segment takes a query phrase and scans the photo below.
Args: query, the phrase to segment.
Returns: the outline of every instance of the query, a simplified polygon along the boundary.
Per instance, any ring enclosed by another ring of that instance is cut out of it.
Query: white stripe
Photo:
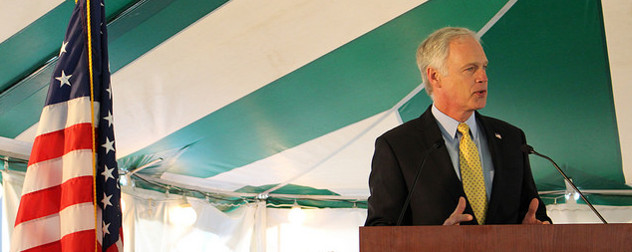
[[[102,221],[103,219],[102,214],[102,210],[99,206],[96,210],[97,214],[97,220],[99,220],[99,223],[97,223],[97,228],[96,226],[97,232],[97,242],[101,245],[103,244],[102,239],[103,241],[103,225]]]
[[[313,167],[309,173],[304,174],[298,178],[286,183],[301,185],[316,188],[326,188],[339,194],[347,196],[369,196],[368,180],[371,168],[371,159],[373,155],[375,142],[376,138],[385,132],[400,124],[397,111],[387,111],[364,120],[353,125],[348,129],[343,128],[340,132],[336,131],[334,135],[326,135],[326,138],[319,141],[331,142],[333,137],[346,137],[351,140],[345,147],[323,161],[319,162],[318,167]],[[362,132],[362,135],[351,139],[358,132]]]
[[[630,41],[632,41],[632,8],[632,1],[626,0],[609,0],[602,2],[603,15],[611,77],[613,94],[621,151],[623,171],[626,184],[632,185],[632,130],[632,110],[630,109],[632,106],[632,84],[632,70],[632,50],[630,50]]]
[[[481,37],[509,10],[517,1],[518,0],[510,0],[480,29],[477,33],[478,36]]]
[[[80,231],[90,230],[95,229],[95,215],[94,206],[92,202],[87,202],[69,206],[62,210],[60,213],[61,233],[62,237],[66,235]]]
[[[24,186],[22,190],[22,195],[43,189],[59,185],[70,179],[85,176],[93,176],[92,159],[92,150],[76,150],[70,152],[59,158],[43,161],[29,166],[25,178]]]
[[[39,135],[64,129],[70,126],[81,123],[90,123],[91,110],[90,103],[90,97],[80,97],[68,101],[50,105],[44,107],[41,114],[38,129],[36,135]],[[95,111],[98,111],[99,106],[98,102],[95,102]],[[94,118],[98,118],[96,112]],[[99,122],[96,119],[95,124]]]
[[[45,217],[21,223],[14,228],[13,236],[11,242],[11,251],[20,251],[43,245],[49,243],[59,240],[64,236],[75,232],[94,229],[94,225],[95,221],[94,216],[93,204],[89,202],[74,205],[67,207],[57,214],[50,215]]]
[[[124,249],[123,244],[123,240],[122,240],[123,238],[121,232],[119,232],[119,237],[116,243],[115,244],[116,248],[117,246],[117,251],[121,251],[122,252]]]
[[[20,0],[1,0],[2,5],[0,8],[0,43],[11,37],[30,24],[63,2],[63,0],[30,0],[26,1]]]
[[[316,188],[326,188],[344,195],[368,195],[367,183],[375,138],[399,123],[394,112],[389,110],[307,142],[269,157],[215,176],[204,180],[199,178],[177,175],[165,172],[161,178],[186,184],[193,184],[225,190],[234,190],[247,185],[256,186],[284,182],[309,186]]]
[[[7,138],[0,135],[0,156],[15,158],[24,160],[28,160],[31,152],[32,143],[22,141],[15,139]]]
[[[250,0],[233,0],[197,22],[111,76],[114,87],[114,111],[119,122],[133,122],[144,127],[118,127],[116,131],[118,143],[117,155],[121,157],[140,149],[266,85],[399,16],[424,2],[420,0],[365,1],[361,0],[330,1],[290,0],[256,1]]]

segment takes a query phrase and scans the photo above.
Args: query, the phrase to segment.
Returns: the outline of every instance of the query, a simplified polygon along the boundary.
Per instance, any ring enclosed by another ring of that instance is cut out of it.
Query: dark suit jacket
[[[420,117],[403,124],[383,134],[376,141],[369,183],[371,194],[368,200],[368,215],[365,225],[395,225],[405,200],[411,188],[422,160],[422,155],[434,144],[443,140],[438,124],[429,107]],[[551,220],[546,214],[546,209],[538,194],[532,175],[528,157],[520,148],[526,141],[522,130],[505,122],[476,113],[477,122],[485,132],[494,167],[493,185],[486,218],[486,224],[520,224],[528,209],[528,205],[533,198],[539,198],[539,207],[535,217],[540,220]],[[430,153],[424,166],[403,220],[402,225],[441,225],[455,209],[460,196],[466,197],[462,185],[456,174],[445,146],[443,146]],[[475,217],[468,201],[465,211]],[[475,220],[461,224],[477,224]]]

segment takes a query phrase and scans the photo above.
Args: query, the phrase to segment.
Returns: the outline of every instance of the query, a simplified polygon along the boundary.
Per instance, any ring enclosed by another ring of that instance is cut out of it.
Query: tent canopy
[[[588,0],[564,2],[499,0],[489,1],[454,1],[450,0],[369,2],[359,0],[337,1],[278,0],[274,1],[111,0],[107,6],[110,58],[112,76],[117,157],[119,166],[135,186],[164,190],[179,188],[203,196],[220,193],[216,200],[237,200],[255,195],[281,201],[306,199],[302,204],[333,207],[362,206],[369,193],[367,183],[375,138],[390,128],[419,116],[432,103],[422,87],[414,56],[417,45],[431,32],[445,26],[464,26],[480,33],[490,64],[488,105],[481,113],[508,121],[524,130],[530,145],[555,159],[582,189],[592,192],[589,198],[601,204],[630,205],[629,188],[631,169],[625,162],[632,136],[623,129],[632,128],[629,101],[624,100],[631,92],[621,87],[632,80],[629,72],[631,54],[625,43],[630,23],[624,10],[632,8],[629,2]],[[20,145],[32,143],[52,72],[74,1],[13,1],[0,8],[0,134],[4,142]],[[550,192],[549,203],[564,192],[566,184],[547,161],[532,157],[531,162],[539,191]],[[5,169],[25,169],[21,162],[5,162]]]

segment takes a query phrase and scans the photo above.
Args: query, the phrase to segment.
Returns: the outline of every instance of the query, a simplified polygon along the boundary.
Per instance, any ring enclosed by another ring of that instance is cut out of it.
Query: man
[[[538,195],[531,171],[527,154],[521,152],[520,147],[526,143],[523,131],[505,122],[481,115],[476,111],[486,105],[488,79],[486,73],[488,61],[476,34],[467,29],[447,27],[434,32],[417,49],[417,61],[427,92],[434,102],[419,118],[403,124],[385,133],[376,140],[375,149],[369,183],[371,194],[368,200],[368,215],[365,225],[396,225],[400,215],[404,211],[402,225],[515,224],[543,224],[550,223],[545,207]],[[414,190],[412,186],[427,152],[429,153]],[[404,208],[406,198],[410,193],[414,194],[408,207]]]

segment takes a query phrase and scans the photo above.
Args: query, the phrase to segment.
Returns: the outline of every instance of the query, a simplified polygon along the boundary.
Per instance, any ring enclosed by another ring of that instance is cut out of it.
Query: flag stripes
[[[91,202],[67,207],[58,213],[39,219],[33,221],[25,222],[15,227],[14,232],[15,236],[12,239],[12,250],[23,251],[21,250],[31,251],[30,248],[34,251],[61,251],[49,249],[57,247],[61,248],[63,242],[72,243],[67,241],[80,237],[86,241],[94,241],[94,215],[89,211],[94,208]],[[69,223],[61,228],[56,228],[57,223],[65,222]],[[24,235],[29,237],[23,237]]]
[[[23,251],[31,252],[34,251],[48,252],[53,251],[79,251],[81,247],[86,247],[93,246],[94,242],[94,230],[87,230],[85,231],[80,231],[67,235],[56,241],[39,246],[28,249]]]
[[[71,179],[60,185],[44,189],[31,193],[22,196],[21,204],[29,204],[34,206],[38,205],[40,207],[22,208],[15,223],[18,225],[26,221],[45,217],[58,212],[69,206],[76,204],[88,202],[92,202],[92,176],[84,176],[82,177]]]
[[[88,150],[77,150],[69,152],[60,158],[51,159],[34,164],[28,167],[28,169],[39,175],[37,180],[30,180],[29,183],[24,183],[22,190],[23,195],[45,188],[47,188],[59,185],[70,179],[83,176],[92,176],[93,172],[91,168],[92,162],[92,153]],[[65,164],[65,168],[61,166]]]
[[[53,132],[37,136],[33,145],[33,149],[37,150],[32,153],[29,161],[29,165],[43,161],[59,157],[71,151],[83,149],[92,149],[92,125],[88,123],[84,123],[80,124],[74,125],[62,130]]]
[[[91,117],[90,104],[90,97],[78,97],[67,101],[48,105],[43,109],[38,126],[37,135],[40,135],[60,130],[72,125],[82,123],[91,123],[90,115]],[[99,103],[95,101],[94,105],[97,112],[99,108]],[[98,124],[98,119],[94,121]]]
[[[102,1],[78,0],[74,9],[51,82],[27,169],[22,196],[15,223],[11,251],[122,251],[122,220],[120,204],[120,189],[118,185],[118,168],[115,157],[110,78],[108,66],[106,29],[104,19],[104,6]]]

